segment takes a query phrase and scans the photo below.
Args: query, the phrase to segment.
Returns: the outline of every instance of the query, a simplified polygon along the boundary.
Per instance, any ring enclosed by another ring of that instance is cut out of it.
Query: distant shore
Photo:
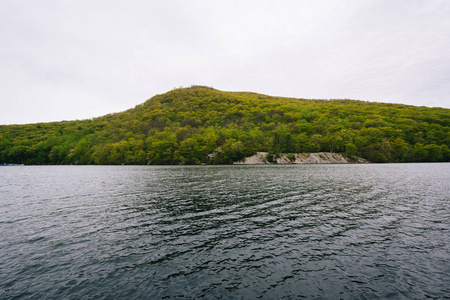
[[[233,164],[338,164],[361,163],[369,163],[369,161],[358,157],[350,158],[338,153],[329,152],[307,153],[290,153],[270,154],[267,152],[258,152],[254,155],[246,158]]]

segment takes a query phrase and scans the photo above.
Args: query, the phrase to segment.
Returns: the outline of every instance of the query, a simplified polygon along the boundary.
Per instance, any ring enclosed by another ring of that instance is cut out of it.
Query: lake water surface
[[[183,166],[46,166],[0,167],[0,299],[291,299],[311,298],[318,299],[450,299],[450,164],[364,164],[359,165]]]

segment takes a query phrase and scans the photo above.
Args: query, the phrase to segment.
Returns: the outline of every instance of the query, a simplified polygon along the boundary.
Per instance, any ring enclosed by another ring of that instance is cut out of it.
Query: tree
[[[200,146],[196,139],[192,138],[187,138],[181,142],[176,152],[179,156],[182,164],[197,164],[201,162],[203,158],[203,154]]]

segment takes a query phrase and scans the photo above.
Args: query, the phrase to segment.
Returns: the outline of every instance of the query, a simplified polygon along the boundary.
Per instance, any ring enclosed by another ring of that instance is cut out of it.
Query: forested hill
[[[169,164],[230,163],[261,151],[280,153],[338,152],[350,156],[358,156],[373,162],[421,162],[450,161],[450,109],[420,107],[349,100],[311,100],[275,97],[245,92],[225,92],[206,87],[195,86],[188,88],[177,89],[154,97],[130,110],[89,120],[0,126],[0,163],[49,164]]]

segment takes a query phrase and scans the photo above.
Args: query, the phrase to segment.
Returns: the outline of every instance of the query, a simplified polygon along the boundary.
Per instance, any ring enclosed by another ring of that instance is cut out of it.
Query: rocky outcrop
[[[359,163],[368,163],[368,161],[364,159],[356,157],[357,158],[350,158],[338,153],[327,152],[311,153],[285,153],[274,155],[270,154],[266,152],[258,152],[254,155],[246,158],[241,161],[233,163],[236,164],[336,164]]]

